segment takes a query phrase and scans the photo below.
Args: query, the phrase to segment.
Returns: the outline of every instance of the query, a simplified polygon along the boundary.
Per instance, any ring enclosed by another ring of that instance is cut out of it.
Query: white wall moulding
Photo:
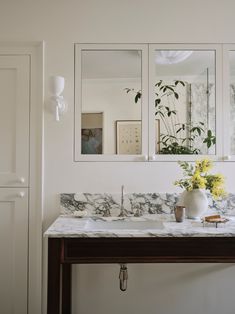
[[[183,160],[192,161],[209,156],[214,161],[233,160],[233,156],[225,160],[224,156],[233,155],[228,143],[228,131],[224,127],[226,119],[230,119],[230,111],[228,90],[229,72],[228,51],[234,49],[234,45],[218,44],[113,44],[75,44],[75,136],[74,157],[75,161],[172,161]],[[83,129],[81,118],[82,112],[103,112],[102,135],[99,140],[92,129]],[[128,134],[121,138],[125,147],[125,153],[119,150],[114,150],[120,140],[114,125],[119,121],[129,122],[140,121],[141,135],[130,135],[134,128],[122,130]],[[137,67],[134,61],[138,57],[141,62],[141,85],[136,85]],[[140,150],[131,148],[132,153],[128,155],[128,145],[133,145],[133,139],[139,137],[141,144]],[[97,140],[102,147],[98,153],[94,150],[84,149],[82,145],[94,145]],[[141,103],[141,116],[134,112]],[[114,53],[118,53],[118,58],[114,58]],[[126,102],[125,98],[129,97],[130,103]],[[120,94],[116,95],[118,87]],[[86,134],[89,130],[90,137]],[[147,154],[148,158],[142,158]],[[159,125],[155,125],[157,120]]]

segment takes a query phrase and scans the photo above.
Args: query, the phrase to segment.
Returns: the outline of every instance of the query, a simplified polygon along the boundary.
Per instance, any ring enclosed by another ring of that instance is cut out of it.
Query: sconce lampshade
[[[58,96],[63,92],[65,84],[65,80],[64,77],[60,76],[51,76],[49,79],[49,90],[52,96]]]
[[[65,80],[64,77],[60,76],[51,76],[49,79],[49,91],[51,95],[50,98],[50,105],[52,109],[53,112],[55,112],[56,120],[56,121],[60,121],[60,116],[64,114],[67,110],[67,104],[62,95],[61,95],[64,89],[65,84]]]

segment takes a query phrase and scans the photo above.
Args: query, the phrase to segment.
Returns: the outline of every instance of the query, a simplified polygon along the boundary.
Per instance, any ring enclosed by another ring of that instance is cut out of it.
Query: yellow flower
[[[213,187],[211,191],[212,195],[214,198],[214,199],[218,199],[218,198],[226,196],[226,194],[225,190],[221,187],[213,186]]]
[[[195,171],[198,171],[203,173],[207,172],[212,169],[213,165],[213,163],[210,159],[204,158],[206,159],[198,160],[197,159],[196,163]]]
[[[180,162],[180,167],[184,170],[184,174],[185,178],[182,179],[175,182],[176,185],[189,191],[196,189],[205,189],[210,191],[214,199],[218,199],[218,198],[226,196],[226,191],[225,193],[224,187],[225,179],[223,175],[219,174],[208,174],[209,170],[213,167],[213,163],[210,159],[206,159],[197,160],[195,163],[195,167],[186,162]]]
[[[192,185],[193,188],[198,189],[204,189],[206,186],[206,180],[205,178],[201,176],[199,172],[195,172],[191,179]]]
[[[221,174],[215,174],[214,176],[214,180],[213,184],[216,185],[223,185],[225,181],[225,179],[223,175]]]

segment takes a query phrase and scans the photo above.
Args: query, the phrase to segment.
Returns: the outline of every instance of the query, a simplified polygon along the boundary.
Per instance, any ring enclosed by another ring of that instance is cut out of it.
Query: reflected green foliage
[[[159,80],[155,85],[155,117],[160,119],[162,127],[164,125],[164,132],[160,132],[160,139],[158,143],[160,146],[159,154],[201,154],[201,149],[195,144],[199,142],[203,145],[206,145],[208,149],[216,143],[216,137],[212,133],[212,131],[207,129],[203,122],[193,123],[193,121],[181,122],[182,121],[177,107],[180,105],[180,88],[186,88],[187,84],[186,82],[180,80],[176,80],[171,84],[166,84],[163,80]],[[137,91],[131,88],[127,88],[124,90],[128,93],[134,93],[134,100],[136,104],[141,99],[142,95],[141,90]]]

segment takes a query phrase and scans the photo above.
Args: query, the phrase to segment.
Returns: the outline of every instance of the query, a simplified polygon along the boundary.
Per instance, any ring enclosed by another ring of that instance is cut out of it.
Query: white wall
[[[45,142],[44,229],[59,215],[58,193],[78,191],[103,192],[115,192],[120,190],[120,185],[124,184],[129,192],[137,191],[150,192],[175,190],[172,183],[181,172],[175,163],[85,163],[73,162],[73,42],[105,43],[146,42],[175,42],[204,43],[235,42],[234,30],[235,26],[235,0],[215,1],[211,0],[69,0],[0,0],[0,40],[11,41],[46,40],[45,59],[45,72],[46,84],[49,75],[60,74],[66,78],[66,86],[65,95],[69,104],[69,111],[61,123],[56,123],[50,114],[45,113]],[[234,299],[234,287],[235,277],[233,265],[136,265],[130,266],[130,284],[127,294],[121,294],[117,287],[118,270],[116,265],[90,266],[80,266],[75,269],[73,278],[75,290],[74,295],[74,308],[79,309],[81,314],[108,314],[125,313],[192,314],[233,314],[235,310]],[[235,163],[219,164],[216,168],[222,171],[227,177],[228,190],[235,190]]]

